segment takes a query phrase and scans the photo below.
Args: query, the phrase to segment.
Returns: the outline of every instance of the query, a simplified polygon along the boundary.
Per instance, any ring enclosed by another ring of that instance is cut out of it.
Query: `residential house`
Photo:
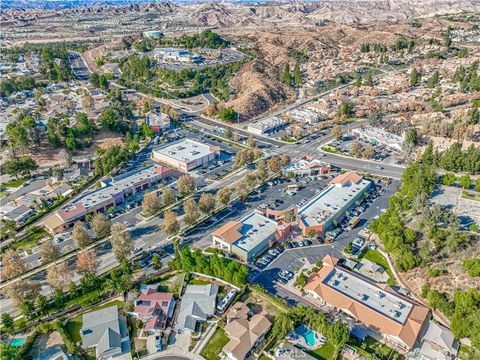
[[[124,354],[130,354],[130,341],[125,317],[119,317],[118,309],[116,305],[84,314],[83,315],[82,327],[80,331],[83,349],[96,348],[96,358],[101,360],[114,358]]]
[[[144,330],[150,335],[156,334],[166,329],[168,320],[172,318],[175,306],[175,301],[172,293],[163,293],[146,286],[135,301],[135,305],[134,312],[130,313],[144,322]]]
[[[214,284],[207,285],[187,285],[187,286],[181,300],[181,303],[175,326],[175,330],[180,333],[185,332],[194,333],[197,328],[197,324],[208,320],[215,313],[216,300],[218,292],[218,286]]]
[[[252,315],[249,308],[244,303],[236,303],[227,314],[227,323],[225,327],[225,331],[229,338],[229,342],[224,346],[223,351],[226,355],[227,359],[237,360],[241,360],[249,358],[253,349],[259,345],[263,340],[265,336],[270,329],[272,324],[268,318],[263,313]]]

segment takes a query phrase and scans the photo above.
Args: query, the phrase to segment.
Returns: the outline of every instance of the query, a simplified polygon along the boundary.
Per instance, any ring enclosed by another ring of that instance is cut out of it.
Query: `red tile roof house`
[[[374,283],[358,274],[352,272],[336,264],[339,260],[327,254],[323,259],[323,267],[309,278],[308,282],[304,289],[311,296],[348,314],[383,336],[383,340],[387,343],[393,343],[406,350],[410,350],[416,345],[423,327],[428,321],[430,317],[430,310],[408,298],[404,297],[387,285]]]
[[[135,306],[134,311],[130,313],[144,322],[144,329],[146,333],[150,335],[157,334],[166,329],[168,320],[172,318],[175,306],[175,301],[172,293],[161,293],[151,288],[146,288],[141,293],[135,302]]]

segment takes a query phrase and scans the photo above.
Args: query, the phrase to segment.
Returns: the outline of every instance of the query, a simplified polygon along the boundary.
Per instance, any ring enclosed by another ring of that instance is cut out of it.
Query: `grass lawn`
[[[212,284],[210,283],[212,282],[203,280],[192,278],[188,281],[189,286],[190,285],[205,285]]]
[[[20,186],[28,180],[26,179],[21,179],[19,180],[13,180],[9,182],[1,184],[0,186],[3,187],[11,188],[15,188]]]
[[[335,354],[335,350],[334,346],[327,342],[326,344],[312,351],[307,351],[307,353],[313,356],[318,359],[325,360],[332,360],[336,359]]]
[[[368,250],[361,255],[360,258],[364,258],[382,266],[385,270],[389,276],[389,278],[387,282],[389,285],[397,285],[396,281],[385,257],[377,250]]]
[[[83,319],[83,313],[73,318],[68,321],[66,325],[66,329],[75,343],[81,341],[80,332],[82,327]],[[87,313],[95,311],[115,305],[120,309],[122,309],[124,305],[122,301],[117,300],[102,305],[94,308],[84,313]]]
[[[461,344],[459,350],[458,354],[458,358],[462,360],[471,360],[480,359],[480,351],[476,350],[473,348]]]
[[[369,336],[367,336],[364,342],[364,348],[362,348],[361,343],[352,339],[348,342],[349,346],[356,349],[361,354],[368,357],[370,353],[371,354],[376,354],[378,358],[385,360],[389,359],[390,360],[401,359],[401,354],[397,352],[392,350],[391,348],[384,344]]]
[[[211,360],[220,360],[220,354],[224,346],[228,343],[229,339],[225,332],[221,327],[217,327],[216,331],[202,351],[200,355],[206,359]]]
[[[10,247],[10,248],[15,249],[19,249],[26,250],[31,248],[35,246],[39,240],[46,237],[50,237],[50,234],[46,232],[43,228],[37,227],[36,227],[29,230],[27,235],[21,239],[13,243]]]

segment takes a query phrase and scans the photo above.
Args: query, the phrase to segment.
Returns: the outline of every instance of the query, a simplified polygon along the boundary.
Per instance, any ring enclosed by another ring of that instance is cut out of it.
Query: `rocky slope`
[[[348,24],[387,20],[391,21],[415,17],[429,17],[437,14],[452,13],[464,11],[476,11],[480,9],[480,0],[328,0],[324,2],[312,2],[274,3],[254,5],[245,5],[230,3],[201,3],[182,5],[177,5],[173,3],[148,3],[132,4],[124,6],[95,6],[56,10],[24,10],[16,9],[2,10],[0,14],[2,23],[17,24],[38,19],[75,14],[103,13],[108,16],[117,13],[144,13],[148,12],[173,15],[179,18],[190,18],[192,25],[199,25],[213,27],[226,27],[252,25],[258,26],[273,25],[281,27],[296,25],[314,25],[326,21]]]

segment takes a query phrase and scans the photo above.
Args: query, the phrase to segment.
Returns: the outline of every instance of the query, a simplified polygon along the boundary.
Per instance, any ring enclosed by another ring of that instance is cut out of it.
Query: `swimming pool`
[[[306,325],[302,324],[300,326],[296,328],[295,332],[299,335],[303,336],[307,345],[313,347],[315,344],[315,332],[309,329]]]
[[[25,338],[15,338],[11,340],[9,344],[14,347],[21,347],[25,341]]]

